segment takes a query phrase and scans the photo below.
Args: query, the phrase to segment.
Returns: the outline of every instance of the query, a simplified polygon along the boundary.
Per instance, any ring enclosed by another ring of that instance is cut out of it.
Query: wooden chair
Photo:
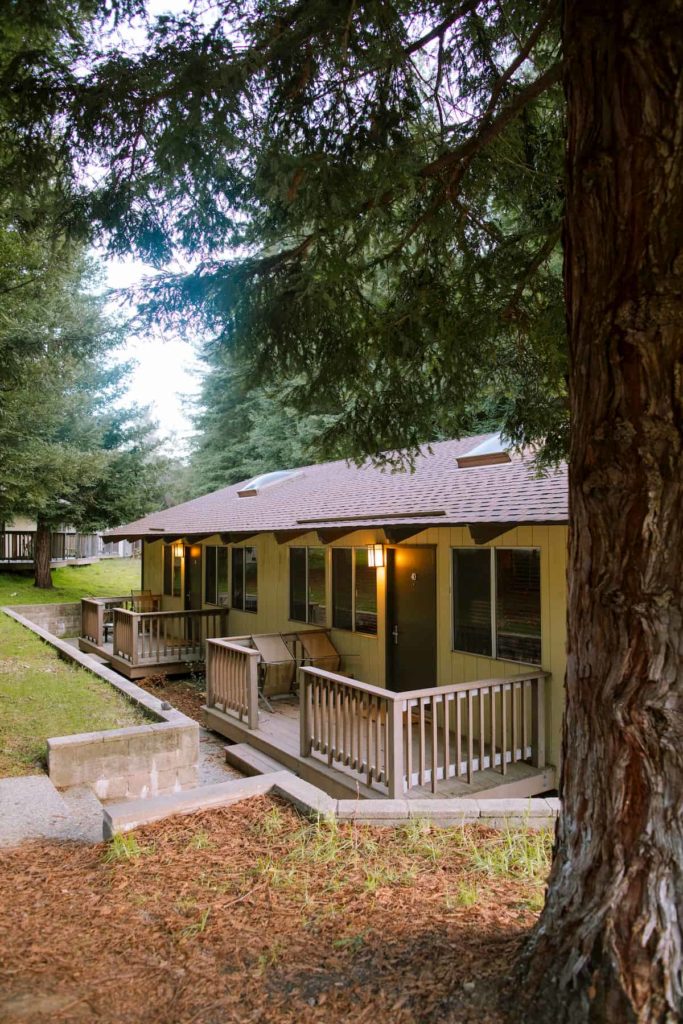
[[[270,711],[272,708],[268,698],[274,698],[284,696],[291,693],[296,675],[296,662],[294,656],[287,646],[283,638],[279,633],[269,635],[253,635],[251,639],[255,648],[259,652],[261,659],[259,665],[259,695]]]
[[[131,592],[132,611],[137,612],[151,612],[155,610],[154,606],[155,602],[152,592],[149,590],[132,591]]]

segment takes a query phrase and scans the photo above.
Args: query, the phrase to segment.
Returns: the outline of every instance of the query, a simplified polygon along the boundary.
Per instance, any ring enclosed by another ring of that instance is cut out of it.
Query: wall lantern
[[[184,547],[182,542],[177,542],[173,544],[173,556],[179,559],[183,557],[184,551]]]
[[[377,543],[368,546],[368,566],[372,568],[379,568],[384,566],[384,548],[382,544]]]
[[[199,558],[201,555],[201,546],[195,545],[190,548],[190,556],[193,558]]]

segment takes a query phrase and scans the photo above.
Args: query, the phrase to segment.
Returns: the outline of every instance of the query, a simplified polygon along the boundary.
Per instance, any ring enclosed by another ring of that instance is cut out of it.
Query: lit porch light
[[[184,547],[182,542],[177,542],[173,544],[173,556],[176,558],[182,558],[184,554]]]
[[[380,543],[368,545],[368,566],[370,567],[379,568],[384,566],[384,546]]]

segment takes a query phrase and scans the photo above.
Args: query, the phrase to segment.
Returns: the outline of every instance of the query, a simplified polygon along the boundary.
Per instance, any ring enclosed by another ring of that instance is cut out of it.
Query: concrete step
[[[283,765],[263,752],[257,750],[247,743],[229,744],[225,746],[225,758],[227,763],[240,771],[245,775],[250,776],[261,775],[283,770]]]
[[[80,785],[67,788],[59,792],[69,811],[72,825],[73,838],[78,841],[90,843],[97,843],[102,841],[103,831],[103,806],[91,788],[85,785]]]
[[[58,791],[46,775],[9,778],[0,780],[0,846],[16,846],[29,839],[66,840],[81,842],[99,842],[102,838],[102,806],[93,793],[85,787],[77,787],[77,791],[72,790]]]

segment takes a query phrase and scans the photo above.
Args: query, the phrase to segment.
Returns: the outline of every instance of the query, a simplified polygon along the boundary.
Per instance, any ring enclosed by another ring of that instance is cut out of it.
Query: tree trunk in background
[[[568,105],[568,187],[565,236],[565,278],[571,361],[570,531],[567,700],[564,727],[561,793],[564,803],[546,906],[528,951],[526,984],[535,1004],[526,1019],[559,1022],[670,1022],[682,1020],[683,804],[683,3],[657,0],[566,0],[564,13],[565,87]]]
[[[44,521],[39,518],[37,522],[35,535],[34,554],[35,587],[43,589],[51,589],[53,585],[51,575],[51,530]]]

